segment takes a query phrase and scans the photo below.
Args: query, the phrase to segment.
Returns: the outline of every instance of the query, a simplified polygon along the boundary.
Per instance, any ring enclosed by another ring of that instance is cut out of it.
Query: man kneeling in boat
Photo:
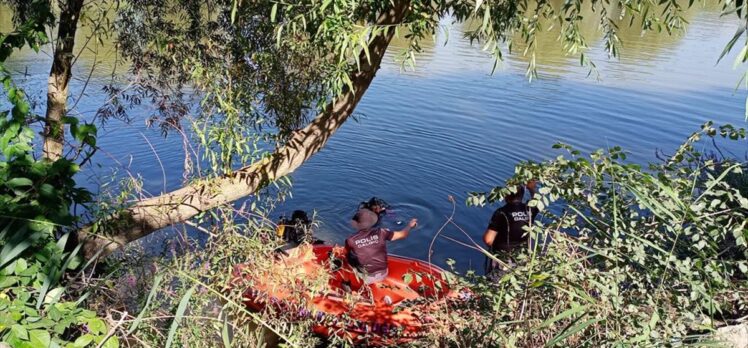
[[[411,230],[417,226],[417,219],[411,219],[407,226],[403,229],[399,231],[393,231],[383,228],[374,227],[378,221],[378,217],[376,213],[368,209],[359,209],[352,221],[352,226],[358,231],[346,239],[345,244],[349,263],[364,275],[364,284],[372,284],[384,280],[388,274],[387,253],[386,242],[398,240],[406,238]]]

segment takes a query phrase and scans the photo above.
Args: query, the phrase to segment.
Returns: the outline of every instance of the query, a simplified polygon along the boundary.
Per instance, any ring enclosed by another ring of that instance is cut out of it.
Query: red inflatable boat
[[[251,309],[257,311],[268,310],[297,319],[314,319],[314,332],[327,337],[334,335],[350,338],[353,342],[371,345],[390,345],[410,341],[424,336],[434,321],[433,314],[441,310],[451,302],[467,300],[470,294],[450,290],[445,282],[442,269],[415,259],[392,255],[388,256],[389,274],[384,281],[366,286],[347,263],[343,248],[326,245],[303,245],[289,255],[279,258],[276,263],[281,272],[285,272],[286,279],[295,279],[284,283],[251,268],[249,264],[239,265],[234,270],[234,286],[245,286],[244,303]],[[294,290],[294,286],[321,275],[323,280],[321,286],[314,287],[304,284],[305,288]]]

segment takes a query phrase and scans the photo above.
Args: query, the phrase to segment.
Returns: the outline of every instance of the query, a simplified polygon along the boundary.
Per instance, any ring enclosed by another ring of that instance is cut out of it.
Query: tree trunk
[[[62,119],[66,113],[66,103],[68,95],[68,85],[71,78],[71,73],[73,54],[73,50],[78,21],[84,0],[68,0],[62,2],[58,30],[58,35],[55,45],[52,65],[48,80],[47,106],[44,130],[43,156],[52,161],[62,158],[64,134]]]
[[[371,62],[362,54],[360,58],[361,70],[350,73],[353,89],[345,88],[339,97],[327,106],[310,124],[296,133],[285,146],[278,149],[267,159],[240,169],[228,175],[193,184],[160,196],[140,201],[128,209],[94,225],[89,225],[80,231],[80,240],[84,241],[83,251],[86,258],[103,257],[122,246],[167,226],[187,220],[202,212],[250,195],[268,183],[292,172],[324,146],[330,137],[349,117],[373,80],[388,46],[394,34],[394,28],[390,27],[376,35],[368,46]],[[380,15],[377,21],[378,25],[391,25],[401,23],[408,9],[409,1],[396,1],[392,9]]]

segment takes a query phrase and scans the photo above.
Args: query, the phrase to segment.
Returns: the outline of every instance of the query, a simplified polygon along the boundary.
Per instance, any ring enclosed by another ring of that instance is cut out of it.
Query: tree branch
[[[371,62],[366,58],[363,52],[359,58],[361,69],[350,73],[353,89],[347,88],[314,119],[304,128],[294,134],[286,145],[276,150],[269,158],[238,170],[225,176],[191,184],[175,191],[160,196],[142,200],[124,211],[97,223],[98,227],[94,230],[94,225],[85,226],[79,233],[79,240],[83,242],[84,255],[88,258],[93,257],[102,249],[101,256],[107,255],[118,248],[162,228],[185,221],[205,211],[250,195],[269,183],[292,172],[324,147],[328,140],[342,125],[352,113],[373,80],[388,46],[394,34],[394,27],[388,27],[375,36],[368,46]],[[400,0],[388,11],[381,14],[375,23],[379,26],[391,26],[401,23],[409,8],[409,1]]]

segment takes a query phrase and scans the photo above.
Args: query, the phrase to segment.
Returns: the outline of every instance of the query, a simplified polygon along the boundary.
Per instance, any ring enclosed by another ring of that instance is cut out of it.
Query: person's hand
[[[408,226],[411,229],[415,228],[418,225],[417,220],[418,219],[414,218],[409,221]]]
[[[534,179],[531,180],[526,183],[526,185],[527,189],[533,192],[536,192],[537,190],[537,181]]]

